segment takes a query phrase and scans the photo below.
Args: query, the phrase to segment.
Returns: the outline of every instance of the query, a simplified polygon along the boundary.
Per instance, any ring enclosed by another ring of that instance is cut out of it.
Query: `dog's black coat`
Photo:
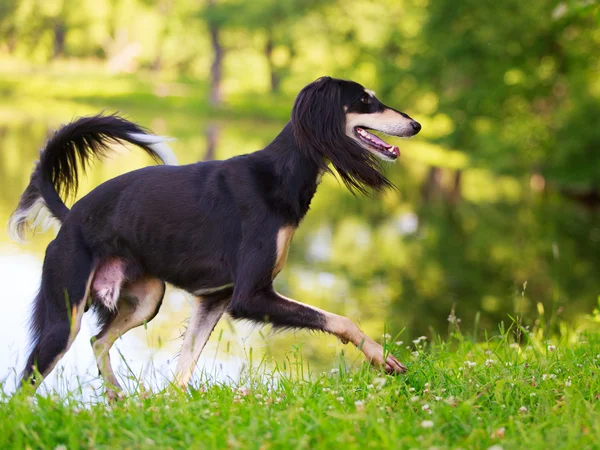
[[[133,280],[144,275],[150,275],[190,292],[223,287],[205,297],[206,303],[230,300],[229,311],[233,317],[271,323],[276,326],[324,330],[324,316],[317,310],[283,300],[272,288],[273,272],[277,250],[276,235],[283,226],[297,227],[307,212],[317,188],[318,177],[332,165],[349,188],[354,191],[381,190],[391,185],[381,173],[377,159],[344,133],[345,113],[352,112],[367,114],[388,108],[376,101],[364,102],[364,88],[356,83],[328,78],[323,78],[307,86],[298,96],[289,122],[275,139],[263,150],[222,161],[212,161],[183,166],[155,166],[133,171],[102,184],[80,200],[69,211],[58,194],[72,192],[77,183],[77,161],[85,162],[90,155],[102,155],[107,140],[130,140],[123,136],[128,129],[139,132],[135,125],[117,116],[98,116],[82,119],[60,130],[48,143],[22,200],[30,204],[40,195],[52,213],[63,222],[56,239],[47,247],[41,290],[36,300],[32,324],[33,348],[24,372],[24,379],[31,377],[34,366],[43,374],[65,349],[69,337],[71,305],[81,306],[93,268],[108,257],[118,257],[127,262],[126,279]],[[115,315],[100,304],[95,304],[104,325]]]

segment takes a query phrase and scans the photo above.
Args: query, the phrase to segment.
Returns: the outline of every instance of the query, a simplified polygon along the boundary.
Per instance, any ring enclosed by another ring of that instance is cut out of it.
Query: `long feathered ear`
[[[323,170],[331,172],[327,165],[330,161],[346,186],[353,193],[358,192],[367,193],[367,188],[382,190],[393,185],[380,172],[381,166],[376,157],[349,138],[345,132],[345,124],[346,118],[341,93],[343,81],[326,77],[322,77],[305,87],[297,97],[292,111],[291,122],[296,143],[301,150]]]

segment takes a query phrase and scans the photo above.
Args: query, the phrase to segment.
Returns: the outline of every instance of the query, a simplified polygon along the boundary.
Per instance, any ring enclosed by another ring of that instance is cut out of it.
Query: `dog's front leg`
[[[375,366],[383,368],[389,373],[405,373],[407,368],[391,354],[386,355],[383,347],[365,334],[350,319],[291,300],[277,293],[269,286],[262,289],[238,289],[237,284],[230,307],[230,312],[233,318],[249,319],[257,322],[270,323],[277,327],[301,328],[324,331],[334,335],[344,342],[351,342],[364,353],[367,360]]]

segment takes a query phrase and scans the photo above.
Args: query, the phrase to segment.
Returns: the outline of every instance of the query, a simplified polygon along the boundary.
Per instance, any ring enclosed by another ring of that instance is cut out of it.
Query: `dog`
[[[40,290],[34,302],[31,323],[31,348],[22,377],[22,383],[39,384],[71,346],[79,330],[83,314],[90,308],[98,314],[100,331],[92,340],[93,352],[110,399],[122,390],[110,364],[109,350],[119,336],[153,319],[159,311],[167,282],[195,296],[175,375],[175,383],[186,389],[198,359],[214,327],[226,311],[232,318],[270,324],[279,328],[308,329],[329,333],[359,348],[370,363],[390,373],[405,373],[405,366],[347,318],[287,298],[274,291],[273,280],[284,267],[291,238],[308,210],[322,175],[335,169],[345,185],[354,193],[383,190],[393,186],[381,172],[380,161],[396,161],[399,150],[368,131],[375,130],[392,136],[409,137],[418,133],[422,126],[407,115],[381,103],[374,93],[355,82],[323,77],[304,87],[295,100],[290,120],[276,138],[262,150],[220,161],[206,161],[180,167],[165,140],[116,114],[83,117],[59,129],[48,141],[8,226],[13,238],[21,240],[27,228],[58,222],[61,228],[46,250]],[[79,169],[84,169],[92,159],[105,156],[111,143],[130,143],[140,147],[165,165],[150,166],[115,177],[94,189],[68,209],[64,201],[77,190]]]

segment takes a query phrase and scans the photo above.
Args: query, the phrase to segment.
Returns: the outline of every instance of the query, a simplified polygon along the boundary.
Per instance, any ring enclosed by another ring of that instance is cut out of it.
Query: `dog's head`
[[[330,161],[350,190],[358,190],[364,192],[369,187],[380,190],[392,184],[381,174],[379,160],[390,161],[396,160],[400,153],[398,147],[389,144],[369,131],[378,131],[392,136],[411,137],[418,133],[421,128],[420,124],[407,115],[385,105],[378,100],[373,92],[354,82],[323,77],[305,87],[297,97],[292,113],[292,124],[296,141],[299,147],[323,166]]]

